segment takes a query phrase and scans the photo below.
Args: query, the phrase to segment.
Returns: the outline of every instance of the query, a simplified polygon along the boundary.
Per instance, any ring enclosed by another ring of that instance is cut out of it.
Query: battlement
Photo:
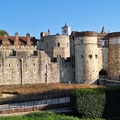
[[[19,50],[36,50],[37,49],[36,45],[34,46],[25,46],[23,45],[19,46],[9,45],[11,46],[6,46],[0,45],[0,50],[5,50],[5,49],[9,50],[13,49],[17,50],[21,49]]]
[[[109,38],[118,37],[120,37],[120,32],[112,32],[114,33],[110,33],[108,34]]]
[[[91,31],[84,31],[82,32],[75,32],[75,37],[85,37],[83,36],[90,37],[97,37],[97,32]]]

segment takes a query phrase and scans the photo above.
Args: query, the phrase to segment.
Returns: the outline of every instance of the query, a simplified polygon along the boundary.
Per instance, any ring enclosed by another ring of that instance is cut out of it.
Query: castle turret
[[[70,35],[71,34],[71,30],[69,26],[68,27],[67,22],[62,28],[62,35]]]
[[[93,82],[98,79],[98,55],[97,38],[97,32],[92,32],[86,31],[88,32],[76,32],[75,35],[75,77],[76,83],[88,83],[88,84]]]
[[[115,33],[110,33],[109,36],[109,75],[112,77],[119,78],[120,76],[120,32],[113,32]]]

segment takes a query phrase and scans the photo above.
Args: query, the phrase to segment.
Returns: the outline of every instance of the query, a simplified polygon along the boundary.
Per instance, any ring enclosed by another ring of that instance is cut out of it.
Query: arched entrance
[[[106,70],[102,69],[99,73],[99,78],[108,78],[108,74]]]
[[[109,76],[108,75],[108,74],[106,70],[102,69],[99,73],[99,75]]]

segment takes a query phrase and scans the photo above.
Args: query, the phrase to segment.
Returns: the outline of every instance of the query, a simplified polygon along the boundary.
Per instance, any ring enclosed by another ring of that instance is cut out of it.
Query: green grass
[[[81,117],[81,119],[77,117],[64,115],[62,114],[58,114],[47,112],[35,112],[37,113],[32,113],[27,115],[21,116],[12,116],[4,117],[0,117],[0,120],[83,120]],[[105,120],[103,119],[97,118],[99,119],[95,118],[97,119],[83,119],[86,120]]]

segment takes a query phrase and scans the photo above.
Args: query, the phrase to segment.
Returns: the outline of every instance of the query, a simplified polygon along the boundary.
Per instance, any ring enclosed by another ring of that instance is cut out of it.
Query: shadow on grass
[[[41,100],[43,100],[55,98],[66,97],[70,96],[70,94],[72,90],[72,89],[67,90],[65,89],[59,90],[61,89],[52,89],[54,90],[50,90],[40,93],[38,93],[34,94],[36,93],[32,94],[34,93],[28,94],[23,95],[19,94],[11,98],[11,97],[0,99],[0,103],[1,105],[4,104],[16,103],[27,102]]]

